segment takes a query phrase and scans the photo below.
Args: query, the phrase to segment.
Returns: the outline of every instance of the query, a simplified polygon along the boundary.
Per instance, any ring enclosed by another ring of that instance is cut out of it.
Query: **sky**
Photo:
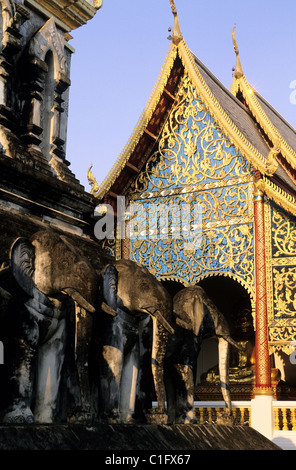
[[[168,28],[174,26],[169,0],[103,0],[103,6],[87,24],[71,32],[73,39],[69,42],[76,52],[72,55],[70,98],[66,155],[72,171],[89,192],[91,188],[87,179],[88,168],[93,164],[92,171],[99,184],[103,181],[126,144],[136,125],[156,82],[170,45]],[[232,43],[232,28],[236,23],[236,36],[242,66],[249,83],[296,129],[296,0],[249,0],[245,3],[234,0],[175,0],[181,31],[189,48],[225,86],[229,88],[236,59]]]

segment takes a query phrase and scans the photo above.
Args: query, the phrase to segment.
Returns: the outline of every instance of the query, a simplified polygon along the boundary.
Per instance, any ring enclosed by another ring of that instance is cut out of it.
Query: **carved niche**
[[[27,70],[26,83],[24,87],[26,91],[26,101],[24,105],[24,132],[22,137],[28,145],[37,145],[48,160],[54,171],[58,176],[65,154],[64,150],[65,136],[61,135],[61,116],[64,110],[63,107],[64,100],[62,96],[64,92],[70,85],[70,80],[67,75],[66,66],[66,60],[64,48],[64,34],[58,31],[53,18],[50,18],[43,26],[32,38],[29,44],[27,57],[29,62]]]

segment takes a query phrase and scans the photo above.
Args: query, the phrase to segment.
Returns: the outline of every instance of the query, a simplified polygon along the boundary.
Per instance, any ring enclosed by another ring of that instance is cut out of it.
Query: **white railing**
[[[296,401],[273,401],[274,421],[274,425],[273,442],[275,443],[280,447],[285,450],[296,450]]]
[[[273,401],[274,417],[274,429],[277,431],[296,431],[296,401]]]

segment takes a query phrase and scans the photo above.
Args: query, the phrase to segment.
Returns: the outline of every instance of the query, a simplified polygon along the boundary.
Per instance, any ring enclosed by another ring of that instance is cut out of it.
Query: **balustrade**
[[[273,405],[274,409],[274,431],[296,431],[296,402],[285,402],[275,401]],[[217,413],[224,408],[223,402],[195,402],[194,412],[200,424],[216,424],[217,418]],[[251,409],[250,402],[233,402],[233,407],[234,425],[251,426]]]
[[[216,424],[217,419],[217,415],[225,406],[223,402],[195,402],[194,407],[195,414],[200,424]],[[251,418],[251,408],[249,402],[233,402],[233,408],[234,424],[244,426],[250,426]]]
[[[291,403],[287,404],[278,402],[274,406],[274,427],[275,431],[296,431],[296,410]],[[295,405],[296,407],[296,402]]]

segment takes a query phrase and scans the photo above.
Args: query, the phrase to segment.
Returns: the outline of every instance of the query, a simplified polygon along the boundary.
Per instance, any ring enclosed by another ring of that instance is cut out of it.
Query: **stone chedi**
[[[69,163],[65,158],[66,148],[71,55],[74,51],[68,42],[71,38],[70,31],[84,24],[94,16],[100,5],[89,1],[68,2],[64,0],[61,5],[50,1],[32,2],[5,0],[1,4],[0,100],[0,151],[1,179],[0,186],[1,210],[4,216],[8,212],[24,216],[28,213],[39,221],[46,221],[67,226],[81,233],[87,231],[89,216],[92,212],[93,202],[69,168]],[[6,224],[1,233],[7,232],[12,224]]]
[[[71,57],[74,51],[69,43],[71,31],[85,24],[94,17],[102,3],[85,0],[56,2],[48,1],[25,1],[3,0],[0,4],[0,192],[0,269],[1,344],[4,350],[4,362],[0,369],[1,378],[0,407],[1,416],[6,422],[38,420],[44,422],[65,418],[66,410],[72,407],[89,411],[88,364],[88,343],[79,339],[91,336],[91,317],[85,315],[86,310],[93,310],[94,299],[91,294],[86,303],[71,300],[80,290],[81,300],[88,290],[87,281],[96,276],[95,269],[100,270],[104,264],[104,255],[93,238],[93,214],[96,202],[84,189],[70,169],[66,156],[67,128]],[[69,373],[66,380],[71,382],[71,387],[59,382],[66,369]],[[77,359],[76,377],[71,366],[75,355]],[[50,267],[51,255],[56,258],[55,268]],[[69,282],[70,269],[76,281]],[[70,391],[60,395],[60,389]],[[30,409],[33,399],[36,405]],[[70,295],[61,295],[62,290]],[[91,258],[94,265],[88,265]]]

